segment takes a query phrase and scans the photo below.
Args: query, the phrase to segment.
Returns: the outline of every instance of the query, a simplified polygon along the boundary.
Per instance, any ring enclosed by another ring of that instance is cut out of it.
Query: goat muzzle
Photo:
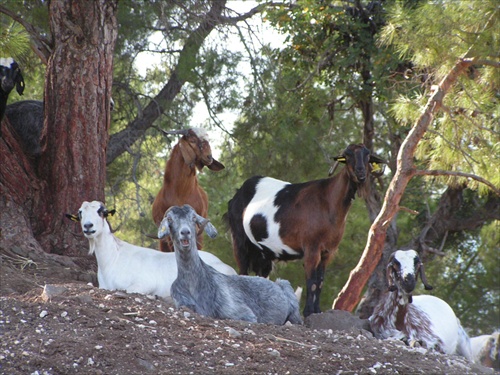
[[[412,274],[407,274],[401,281],[401,287],[405,292],[409,294],[413,292],[415,288],[416,284],[416,277]]]

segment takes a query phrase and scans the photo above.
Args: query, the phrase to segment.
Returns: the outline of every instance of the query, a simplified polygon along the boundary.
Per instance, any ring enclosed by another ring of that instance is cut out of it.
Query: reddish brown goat
[[[260,276],[267,277],[271,271],[273,260],[290,260],[304,258],[307,290],[304,316],[320,312],[319,301],[326,266],[336,252],[343,236],[347,214],[355,195],[365,191],[369,173],[373,168],[372,163],[383,163],[383,160],[371,154],[365,145],[349,145],[342,154],[334,159],[338,162],[345,163],[345,167],[337,174],[330,178],[294,184],[267,177],[255,176],[247,180],[229,202],[226,216],[231,230],[234,253],[241,275],[253,271]]]
[[[207,166],[210,170],[217,171],[224,169],[224,165],[213,158],[211,149],[206,132],[202,129],[196,128],[165,132],[165,134],[179,134],[183,136],[174,147],[166,164],[164,175],[163,185],[156,197],[152,207],[152,213],[153,219],[157,226],[160,224],[167,209],[173,206],[181,206],[185,204],[192,206],[199,215],[206,218],[208,213],[208,196],[198,182],[197,175],[197,170],[201,171],[204,166]],[[160,240],[160,250],[164,252],[170,252],[174,251],[170,239]],[[198,248],[202,249],[202,232],[198,236]]]

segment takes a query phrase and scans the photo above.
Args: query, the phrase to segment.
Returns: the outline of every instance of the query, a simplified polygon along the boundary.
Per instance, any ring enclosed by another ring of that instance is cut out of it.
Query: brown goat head
[[[213,158],[211,148],[208,140],[208,136],[205,130],[198,128],[192,128],[190,129],[185,129],[170,131],[163,131],[166,135],[177,134],[182,135],[182,137],[179,141],[179,145],[183,159],[187,165],[194,166],[201,171],[204,166],[214,171],[219,171],[225,168],[223,164]]]

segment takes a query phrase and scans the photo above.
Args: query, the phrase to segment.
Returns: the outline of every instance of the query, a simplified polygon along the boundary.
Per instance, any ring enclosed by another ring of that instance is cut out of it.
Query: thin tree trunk
[[[443,99],[449,89],[456,81],[459,75],[474,63],[474,59],[461,59],[439,84],[429,100],[423,112],[403,142],[398,153],[396,172],[387,190],[382,209],[369,230],[367,244],[357,266],[351,271],[349,279],[333,303],[333,309],[352,311],[359,302],[362,290],[382,257],[387,230],[399,209],[399,203],[408,183],[415,174],[413,159],[416,148],[432,121],[434,115],[440,107]]]

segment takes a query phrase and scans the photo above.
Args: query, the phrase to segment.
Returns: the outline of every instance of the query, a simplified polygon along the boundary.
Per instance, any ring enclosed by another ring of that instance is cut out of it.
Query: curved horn
[[[330,168],[328,174],[328,176],[332,176],[337,168],[339,164],[339,161],[335,161],[335,162]]]
[[[167,131],[160,128],[157,128],[161,131],[166,135],[182,135],[184,136],[188,134],[189,130],[190,129],[182,129]]]
[[[425,274],[424,269],[423,263],[420,262],[419,266],[420,264],[419,270],[418,272],[421,278],[423,284],[426,290],[432,290],[433,288],[432,286],[428,284]]]

